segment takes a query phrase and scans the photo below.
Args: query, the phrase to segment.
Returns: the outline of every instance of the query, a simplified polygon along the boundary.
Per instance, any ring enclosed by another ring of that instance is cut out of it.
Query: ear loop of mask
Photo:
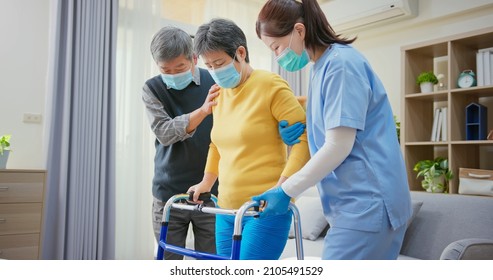
[[[292,49],[291,46],[292,41],[294,33],[297,30],[293,29],[288,47],[290,49]],[[303,48],[301,52],[302,52],[302,54],[301,54],[302,56],[303,52],[306,48],[305,47],[305,42],[303,39],[303,46],[302,46]],[[295,53],[298,55],[296,52]]]
[[[239,71],[240,79],[239,84],[241,84],[243,78],[242,74],[243,70],[243,66],[239,60],[237,61],[241,64],[240,73]],[[237,51],[239,47],[238,47],[235,52],[235,54],[233,58],[233,64],[234,66],[234,61],[236,61],[236,59]]]
[[[282,53],[278,56],[277,55],[277,59],[278,59],[283,56],[287,53],[290,51],[288,50],[292,50],[291,45],[293,37],[295,30],[294,28],[293,31],[292,30],[290,40],[288,46],[288,47],[284,49]],[[294,50],[292,51],[297,55],[298,55]],[[304,47],[304,40],[303,42],[303,49]]]
[[[295,31],[293,28],[293,31],[291,33],[290,42],[289,40],[288,48],[291,49],[291,45],[293,37]]]

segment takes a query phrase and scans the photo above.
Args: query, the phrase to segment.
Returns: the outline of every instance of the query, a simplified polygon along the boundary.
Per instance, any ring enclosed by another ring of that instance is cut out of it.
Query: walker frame
[[[217,208],[217,199],[214,195],[211,198],[216,207],[211,207],[200,204],[193,205],[180,203],[176,203],[176,201],[185,200],[189,199],[189,194],[179,194],[170,198],[166,203],[163,210],[163,215],[161,227],[160,236],[157,253],[157,260],[163,260],[165,251],[190,257],[197,259],[220,260],[239,260],[242,236],[242,223],[243,217],[248,216],[258,217],[260,213],[258,209],[259,203],[255,201],[247,201],[238,209],[227,209]],[[191,211],[195,211],[218,215],[230,215],[235,216],[234,228],[232,242],[232,251],[230,257],[218,256],[220,255],[197,251],[190,249],[165,243],[168,229],[171,208]],[[297,260],[303,260],[304,256],[302,240],[300,214],[298,209],[294,203],[289,203],[289,210],[293,215],[293,220],[296,243]],[[255,208],[252,210],[248,209]]]

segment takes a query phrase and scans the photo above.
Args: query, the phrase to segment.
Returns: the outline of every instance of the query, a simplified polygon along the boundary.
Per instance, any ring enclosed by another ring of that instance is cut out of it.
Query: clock
[[[476,80],[475,73],[471,70],[464,70],[459,76],[457,82],[457,86],[460,88],[467,88],[471,87],[476,86]]]

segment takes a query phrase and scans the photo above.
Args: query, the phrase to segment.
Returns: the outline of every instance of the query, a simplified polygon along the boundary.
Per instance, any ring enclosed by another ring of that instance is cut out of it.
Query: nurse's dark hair
[[[312,49],[319,47],[327,47],[334,43],[349,44],[355,41],[357,37],[350,39],[346,38],[336,33],[330,25],[325,15],[316,0],[304,0],[300,1],[292,0],[269,0],[262,8],[258,16],[256,24],[256,33],[259,38],[263,35],[271,37],[282,37],[292,33],[295,23],[300,23],[304,24],[306,30],[304,42],[307,48]]]
[[[184,31],[178,28],[171,26],[167,26],[160,29],[153,37],[151,42],[150,49],[153,59],[157,62],[166,62],[174,59],[180,56],[180,55],[184,55],[186,59],[192,61],[193,55],[193,46],[192,39],[190,35]]]
[[[242,45],[246,50],[246,62],[249,63],[249,55],[247,45],[246,37],[243,31],[232,21],[227,19],[215,18],[208,23],[200,25],[194,37],[194,48],[196,55],[200,56],[206,53],[216,51],[224,51],[232,58],[234,58],[237,50]]]

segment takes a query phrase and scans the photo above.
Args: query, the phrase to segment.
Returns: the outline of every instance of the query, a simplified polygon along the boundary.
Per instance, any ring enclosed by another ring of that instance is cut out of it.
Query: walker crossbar
[[[239,211],[240,210],[234,209],[226,209],[203,206],[202,204],[193,205],[174,203],[173,205],[172,203],[172,208],[177,209],[193,211],[195,211],[212,214],[216,214],[231,215],[235,216]],[[251,211],[246,211],[244,212],[244,216],[258,216],[258,211],[254,211],[250,210]]]
[[[158,246],[157,257],[158,260],[164,260],[164,251],[191,257],[198,259],[223,260],[238,260],[240,254],[242,234],[242,223],[243,217],[248,216],[258,217],[260,211],[248,209],[259,207],[259,203],[255,201],[249,201],[245,203],[238,209],[226,209],[204,206],[200,204],[193,205],[174,202],[189,199],[189,194],[179,194],[170,198],[164,206],[160,238]],[[210,214],[229,215],[235,216],[234,229],[233,236],[231,257],[226,257],[208,253],[195,251],[190,249],[172,245],[166,243],[166,238],[167,234],[171,208],[192,211],[197,211]],[[289,209],[293,215],[293,219],[296,243],[297,259],[302,260],[304,255],[301,237],[301,227],[300,214],[296,206],[290,202]],[[213,195],[211,199],[217,206],[217,198]]]
[[[192,257],[198,259],[221,260],[231,260],[231,258],[213,254],[200,252],[190,249],[168,244],[167,244],[161,240],[158,244],[164,248],[164,251],[167,251],[173,253],[187,256]]]

